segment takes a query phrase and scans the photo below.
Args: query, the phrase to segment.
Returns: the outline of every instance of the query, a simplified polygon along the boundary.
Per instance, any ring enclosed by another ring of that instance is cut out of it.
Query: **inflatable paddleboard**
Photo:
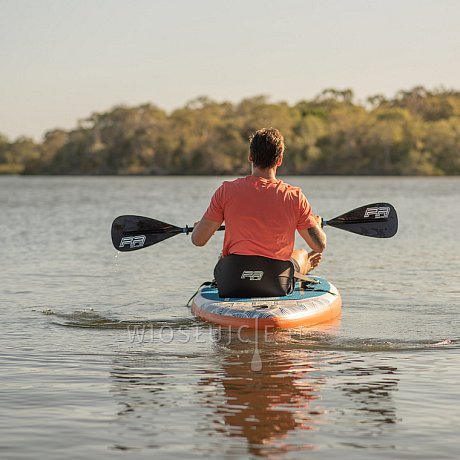
[[[196,316],[206,321],[220,325],[235,328],[243,327],[254,329],[282,329],[311,326],[329,321],[340,316],[341,310],[341,298],[337,288],[323,278],[317,277],[312,277],[313,283],[297,283],[294,291],[289,295],[281,297],[247,298],[220,298],[216,287],[203,285],[198,291],[193,300],[192,311]]]

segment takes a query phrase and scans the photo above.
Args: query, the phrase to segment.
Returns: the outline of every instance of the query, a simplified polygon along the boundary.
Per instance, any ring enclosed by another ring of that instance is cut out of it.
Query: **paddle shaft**
[[[194,231],[194,227],[185,226],[185,227],[180,229],[181,231],[174,232],[177,233],[183,233],[188,234]],[[215,231],[223,231],[225,230],[225,226],[221,226]],[[322,221],[321,226],[322,227],[324,227],[326,224],[327,226],[327,221]],[[157,230],[156,232],[158,232]]]

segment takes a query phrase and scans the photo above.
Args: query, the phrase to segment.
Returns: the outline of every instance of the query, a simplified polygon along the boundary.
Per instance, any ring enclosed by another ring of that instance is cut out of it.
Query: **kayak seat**
[[[224,298],[232,298],[237,297],[241,298],[286,296],[294,290],[294,267],[291,261],[285,261],[259,256],[233,254],[221,258],[214,268],[214,275],[217,286],[219,297]]]

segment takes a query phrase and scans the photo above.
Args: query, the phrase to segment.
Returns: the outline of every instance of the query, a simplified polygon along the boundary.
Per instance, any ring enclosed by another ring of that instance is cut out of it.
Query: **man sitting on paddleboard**
[[[311,207],[301,189],[290,185],[275,177],[277,169],[282,163],[284,150],[284,138],[276,128],[265,128],[257,131],[250,139],[250,150],[248,159],[252,166],[252,174],[246,177],[224,182],[215,192],[208,208],[202,218],[194,227],[191,241],[197,246],[204,246],[225,220],[225,234],[222,255],[223,259],[230,255],[255,256],[272,261],[291,261],[296,272],[306,274],[319,264],[326,245],[326,236],[321,227],[321,218],[312,213]],[[295,233],[296,229],[312,250],[308,252],[304,249],[294,249]],[[264,275],[264,270],[243,270],[241,277],[237,278],[248,278],[251,282]]]

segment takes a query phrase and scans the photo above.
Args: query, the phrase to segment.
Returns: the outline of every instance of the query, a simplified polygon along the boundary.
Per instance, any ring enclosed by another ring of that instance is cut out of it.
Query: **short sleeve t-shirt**
[[[247,177],[225,182],[216,190],[204,215],[206,219],[220,223],[224,221],[226,226],[223,249],[223,256],[231,254],[248,255],[257,255],[280,260],[289,260],[293,251],[295,238],[295,231],[314,227],[317,223],[306,198],[301,189],[290,185],[278,179],[267,179],[255,176]]]

